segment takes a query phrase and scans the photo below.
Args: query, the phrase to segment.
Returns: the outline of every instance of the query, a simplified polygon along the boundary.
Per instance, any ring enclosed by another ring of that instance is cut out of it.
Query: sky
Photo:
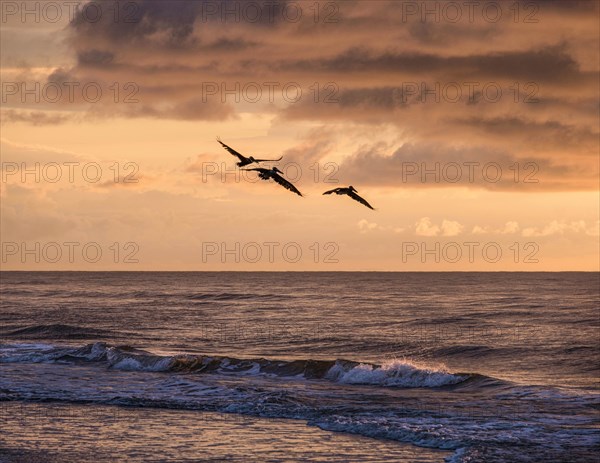
[[[0,231],[2,236],[2,270],[15,270],[522,271],[599,270],[600,88],[599,3],[595,1],[451,2],[399,1],[173,1],[169,0],[16,2],[2,0],[0,29],[1,131]],[[284,159],[276,164],[305,197],[296,196],[272,181],[259,180],[254,172],[239,172],[235,159],[216,142],[216,137],[248,157]],[[346,196],[322,196],[323,191],[351,185],[376,209],[372,211]]]

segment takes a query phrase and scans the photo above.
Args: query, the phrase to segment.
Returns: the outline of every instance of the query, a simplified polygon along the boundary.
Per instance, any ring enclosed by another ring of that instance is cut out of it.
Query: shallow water
[[[389,441],[383,441],[339,433],[323,431],[297,420],[269,419],[239,415],[194,411],[54,403],[35,403],[5,402],[0,405],[2,428],[0,461],[61,463],[76,462],[114,463],[119,462],[221,462],[225,461],[285,463],[303,461],[311,463],[358,461],[372,463],[399,461],[414,463],[440,463],[449,452],[422,449]]]

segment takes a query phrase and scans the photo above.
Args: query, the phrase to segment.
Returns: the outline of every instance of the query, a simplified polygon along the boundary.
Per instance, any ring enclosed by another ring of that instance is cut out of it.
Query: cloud
[[[502,234],[509,234],[516,233],[519,229],[519,225],[516,221],[511,221],[506,223],[504,227],[500,232]]]
[[[112,1],[99,2],[105,12],[98,22],[88,20],[82,8],[67,28],[59,32],[70,54],[42,73],[48,83],[98,84],[106,96],[96,103],[90,103],[77,91],[74,101],[42,102],[33,109],[15,95],[2,113],[2,124],[58,125],[77,121],[116,118],[142,118],[189,121],[239,121],[244,113],[291,127],[307,124],[337,125],[349,140],[357,130],[370,130],[367,147],[362,139],[340,164],[340,173],[363,184],[404,188],[460,187],[507,191],[559,191],[596,189],[599,170],[595,157],[600,147],[598,125],[598,91],[597,2],[579,3],[567,9],[556,2],[537,2],[539,22],[531,24],[513,20],[514,9],[505,8],[499,23],[490,23],[478,10],[472,22],[463,17],[459,22],[424,20],[418,15],[407,17],[401,2],[385,1],[367,7],[362,2],[338,2],[334,22],[315,21],[313,2],[260,2],[139,0],[115,22]],[[402,169],[414,161],[430,169],[436,162],[495,162],[503,168],[502,178],[496,182],[479,175],[471,182],[466,172],[456,181],[409,175]],[[284,153],[287,162],[310,162],[337,154],[334,137],[315,135],[315,139]],[[517,164],[535,163],[537,183],[514,182],[510,168]],[[262,87],[262,97],[256,103],[227,92],[250,84]],[[292,82],[303,90],[298,102],[284,98],[282,88]],[[24,66],[19,80],[40,80],[40,70]],[[304,14],[296,21],[286,19],[287,9],[300,7]],[[381,133],[392,130],[395,140],[386,139],[382,148]],[[255,21],[249,18],[252,3],[261,13]],[[123,102],[133,84],[135,103]],[[273,99],[264,83],[277,84]],[[117,104],[113,97],[115,81],[121,90]],[[455,102],[450,95],[457,87],[462,94]],[[444,11],[444,2],[435,3]]]
[[[116,56],[112,52],[93,49],[89,50],[85,50],[80,52],[77,57],[78,63],[82,65],[91,67],[96,66],[101,66],[105,67],[111,64]]]
[[[388,225],[383,226],[378,224],[374,222],[370,222],[365,219],[361,219],[357,224],[360,233],[363,234],[376,230],[379,231],[395,233],[395,234],[404,232],[406,228],[400,227],[395,227]]]
[[[348,49],[331,58],[311,61],[304,60],[283,62],[280,66],[284,69],[288,68],[298,71],[304,69],[312,69],[318,72],[359,73],[368,75],[393,72],[408,76],[424,73],[437,79],[450,77],[452,80],[503,79],[507,78],[538,82],[583,82],[593,77],[580,72],[577,62],[567,53],[563,45],[520,51],[508,51],[483,54],[468,54],[464,56],[445,56],[415,51],[409,52],[390,52],[378,53],[362,46]]]
[[[501,228],[497,228],[495,229],[487,226],[483,226],[475,225],[470,233],[474,234],[502,234],[500,235],[508,234],[512,234],[517,233],[520,228],[518,222],[514,221],[510,221],[505,223],[505,225]]]
[[[429,237],[438,236],[456,236],[462,233],[465,226],[456,221],[446,220],[447,219],[442,220],[441,225],[434,224],[429,217],[423,217],[415,223],[415,235]]]
[[[436,225],[433,225],[429,217],[422,217],[415,225],[415,234],[419,236],[426,236],[430,237],[433,236],[437,236],[440,231],[440,227]]]
[[[598,164],[588,157],[576,162],[572,159],[521,158],[508,152],[483,145],[465,145],[454,142],[446,144],[426,142],[415,144],[406,142],[394,151],[382,142],[358,147],[356,152],[343,160],[340,166],[340,172],[357,183],[380,186],[394,186],[408,188],[475,187],[490,190],[534,191],[565,190],[588,190],[597,188]]]
[[[362,219],[357,223],[360,233],[366,233],[369,231],[376,230],[378,227],[377,223],[373,223],[366,220],[367,219]]]
[[[599,236],[600,234],[599,230],[600,226],[598,221],[592,225],[587,225],[584,220],[566,222],[564,221],[554,220],[542,227],[530,227],[522,229],[522,235],[526,237],[543,237],[557,235],[562,235],[566,233],[573,233],[580,234],[582,233],[589,236]]]
[[[309,165],[325,158],[332,150],[334,145],[333,140],[334,132],[329,128],[323,127],[319,127],[309,130],[306,134],[302,135],[302,141],[295,146],[286,150],[282,154],[284,157],[284,165],[287,163],[300,163]]]
[[[0,123],[3,124],[25,122],[34,126],[53,125],[64,124],[78,119],[78,115],[63,113],[59,113],[48,111],[33,111],[9,109],[2,109],[0,112]]]
[[[339,105],[321,106],[311,98],[288,108],[291,116],[307,118],[334,112],[347,120],[356,116],[347,110],[364,111],[363,117],[372,116],[372,110],[378,108],[389,113],[395,109],[396,88],[405,82],[494,82],[505,84],[536,82],[539,86],[550,85],[554,90],[569,85],[571,94],[596,91],[598,69],[590,70],[585,66],[590,60],[579,58],[584,41],[593,39],[596,33],[594,16],[599,7],[582,4],[579,8],[558,9],[546,2],[540,2],[540,15],[546,14],[533,33],[531,25],[515,24],[511,11],[505,11],[501,22],[492,28],[479,11],[475,21],[452,23],[445,21],[421,21],[419,16],[407,18],[396,2],[380,2],[368,9],[359,2],[338,3],[334,23],[315,22],[312,2],[272,2],[268,0],[254,2],[154,0],[138,0],[118,21],[114,21],[113,3],[107,0],[98,3],[105,12],[97,22],[86,19],[85,9],[80,9],[66,31],[67,40],[75,59],[75,65],[67,71],[79,81],[85,82],[90,78],[101,78],[107,82],[137,82],[144,93],[162,83],[166,101],[180,103],[189,91],[198,95],[201,82],[262,82],[266,81],[297,82],[310,94],[316,79],[322,86],[333,81],[339,88]],[[288,9],[299,9],[303,12],[297,21],[289,19]],[[572,34],[568,18],[578,23],[578,34]],[[549,44],[547,36],[561,37]],[[253,19],[250,10],[256,10],[259,16]],[[169,118],[173,114],[166,112],[162,117]],[[328,37],[325,46],[322,37]]]
[[[454,221],[443,220],[441,227],[442,236],[456,236],[460,234],[463,230],[464,226],[458,222]]]

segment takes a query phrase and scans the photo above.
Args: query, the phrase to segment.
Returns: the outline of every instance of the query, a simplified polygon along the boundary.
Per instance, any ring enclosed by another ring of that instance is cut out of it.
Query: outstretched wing
[[[271,176],[271,177],[274,181],[288,190],[295,193],[300,196],[303,196],[297,188],[291,183],[287,180],[278,174],[276,173]]]
[[[338,189],[339,188],[335,188],[331,190],[329,190],[323,193],[323,195],[328,195],[333,193],[337,193]]]
[[[276,159],[255,159],[255,162],[275,162],[282,161],[280,160],[284,157],[282,155],[280,158]]]
[[[373,210],[375,209],[364,199],[354,192],[352,191],[351,190],[348,194],[351,198],[359,202],[369,208]]]
[[[262,173],[269,173],[270,175],[270,169],[262,168],[249,168],[247,169],[241,169],[241,171],[256,171]]]
[[[222,146],[222,147],[226,150],[231,154],[235,156],[241,161],[245,161],[248,159],[247,158],[227,145],[223,143],[220,139],[221,138],[217,138],[217,140]]]

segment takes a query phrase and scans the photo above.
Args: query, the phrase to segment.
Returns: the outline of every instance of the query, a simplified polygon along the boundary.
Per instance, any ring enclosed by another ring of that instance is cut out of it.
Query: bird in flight
[[[300,196],[303,196],[299,190],[291,183],[282,176],[283,172],[276,167],[271,168],[273,169],[260,168],[244,169],[242,170],[249,171],[255,171],[259,172],[258,177],[264,180],[272,179],[280,185],[292,192]]]
[[[334,193],[338,195],[342,195],[343,194],[347,195],[354,200],[359,202],[370,209],[374,210],[374,208],[363,198],[357,194],[357,190],[352,186],[346,188],[340,187],[324,192],[323,195],[328,195]]]
[[[231,154],[235,156],[240,160],[236,163],[238,167],[242,167],[253,163],[268,162],[274,162],[282,160],[282,156],[278,159],[256,159],[252,156],[246,157],[241,154],[222,142],[219,137],[217,140],[222,146],[226,150]]]

